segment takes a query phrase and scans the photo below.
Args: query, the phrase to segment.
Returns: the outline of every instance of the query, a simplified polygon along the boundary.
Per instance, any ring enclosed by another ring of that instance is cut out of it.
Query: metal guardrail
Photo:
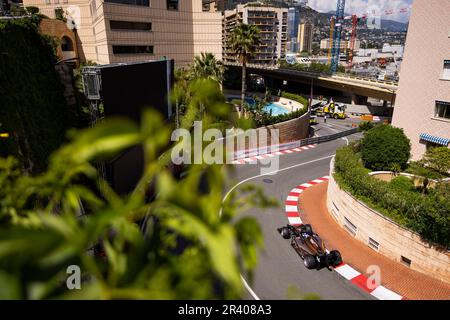
[[[302,147],[309,145],[318,144],[324,143],[354,134],[358,132],[358,128],[352,128],[352,129],[341,132],[335,134],[324,136],[304,139],[280,145],[272,146],[265,146],[265,147],[236,151],[234,154],[234,160],[237,160],[250,157],[286,150]]]

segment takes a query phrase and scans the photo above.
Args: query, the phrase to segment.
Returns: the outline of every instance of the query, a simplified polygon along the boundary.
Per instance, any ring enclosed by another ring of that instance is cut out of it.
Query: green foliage
[[[359,131],[362,132],[366,132],[374,128],[375,126],[375,124],[369,121],[364,121],[359,124]]]
[[[10,5],[10,11],[11,15],[16,16],[22,16],[26,15],[26,13],[25,9],[22,5],[22,4],[11,2]]]
[[[245,107],[245,103],[244,99],[246,92],[246,66],[247,62],[250,58],[256,51],[257,47],[260,43],[260,30],[256,25],[252,25],[241,23],[234,28],[231,33],[228,39],[225,39],[231,47],[231,49],[234,53],[238,61],[242,62],[241,90],[241,112]]]
[[[418,233],[424,240],[441,245],[445,247],[450,247],[450,198],[441,196],[436,193],[422,194],[412,189],[409,189],[410,184],[399,178],[393,182],[389,183],[378,180],[368,175],[368,170],[364,167],[359,154],[355,153],[351,146],[347,146],[337,150],[335,161],[335,177],[340,187],[349,192],[354,196],[398,223]]]
[[[280,68],[283,69],[287,69],[299,71],[318,73],[327,75],[331,75],[332,73],[330,64],[325,64],[313,62],[309,64],[290,64],[285,61],[281,61],[280,64]],[[345,69],[343,66],[339,65],[337,71],[341,73],[345,73]]]
[[[34,6],[26,6],[25,8],[28,13],[33,14],[31,15],[38,14],[40,12],[39,8]]]
[[[396,128],[389,125],[380,125],[368,131],[362,140],[361,145],[361,155],[366,167],[375,171],[389,170],[393,168],[393,165],[397,165],[402,169],[407,168],[407,163],[410,157],[410,153],[411,147],[409,139],[404,134],[402,129]]]
[[[422,161],[424,165],[438,172],[443,175],[448,175],[450,170],[450,149],[446,147],[436,147],[428,150],[424,156],[423,161]]]
[[[55,11],[55,18],[58,20],[60,20],[64,22],[67,22],[67,18],[66,20],[64,9],[60,7],[56,8],[55,7],[54,13]]]
[[[191,79],[211,79],[216,81],[222,84],[224,73],[224,67],[221,61],[218,61],[212,53],[206,53],[202,52],[200,56],[195,56],[194,61],[190,69],[190,75]]]
[[[274,116],[264,108],[270,103],[270,92],[266,92],[266,95],[264,99],[259,99],[257,96],[253,97],[255,104],[251,105],[245,104],[245,110],[250,114],[250,118],[254,121],[256,127],[259,127],[271,125],[287,121],[298,118],[302,116],[307,113],[308,109],[308,101],[304,98],[298,95],[290,93],[284,92],[282,93],[282,97],[296,101],[303,104],[304,107],[298,110],[286,114],[282,114]]]
[[[245,64],[253,53],[257,50],[256,49],[260,42],[260,31],[258,27],[254,25],[244,24],[242,23],[233,29],[232,32],[227,40],[231,46],[232,50],[240,61]]]
[[[258,252],[263,243],[260,227],[253,218],[243,217],[238,214],[252,207],[274,206],[275,202],[264,197],[261,190],[248,185],[237,189],[223,202],[223,190],[227,186],[226,175],[228,168],[221,165],[197,165],[187,168],[187,175],[181,180],[175,180],[169,170],[170,152],[174,146],[170,141],[172,126],[166,123],[157,112],[148,110],[143,113],[140,127],[127,120],[110,118],[92,128],[71,134],[71,142],[55,152],[50,159],[48,170],[37,176],[23,175],[13,158],[0,158],[0,263],[1,299],[12,299],[238,299],[244,293],[239,273],[251,273],[257,262]],[[144,174],[133,192],[127,196],[118,196],[99,175],[93,164],[98,160],[113,158],[119,153],[135,145],[143,145],[145,165]],[[203,129],[210,128],[222,103],[211,90],[218,84],[203,80],[192,85],[191,89],[196,95],[190,99],[181,127],[190,129],[201,105],[204,110]],[[83,278],[81,290],[68,291],[66,287],[67,269],[68,265],[79,265]],[[103,244],[106,257],[91,256],[87,250],[97,243]],[[146,202],[146,193],[150,185],[154,186],[156,197],[151,203]],[[136,221],[148,216],[145,235],[140,231]],[[90,210],[82,217],[82,206]],[[199,186],[206,181],[207,191]]]
[[[308,108],[309,103],[307,99],[299,95],[287,92],[282,92],[281,97],[295,101],[300,103],[306,108]]]
[[[391,186],[396,189],[408,191],[415,191],[415,189],[414,182],[410,178],[403,176],[397,176],[399,177],[395,177],[390,183],[390,187]]]
[[[72,121],[73,116],[67,106],[63,95],[64,89],[56,72],[54,66],[56,59],[53,43],[50,39],[39,34],[38,29],[40,18],[36,16],[26,18],[0,21],[0,122],[4,131],[10,133],[10,139],[0,139],[0,156],[13,155],[20,160],[22,166],[35,174],[46,169],[49,154],[61,145],[65,137],[65,131]]]
[[[415,162],[413,161],[409,163],[408,168],[404,172],[409,173],[417,176],[424,177],[428,179],[440,179],[445,177],[445,176],[434,170],[432,168],[426,167],[422,161],[419,161]]]

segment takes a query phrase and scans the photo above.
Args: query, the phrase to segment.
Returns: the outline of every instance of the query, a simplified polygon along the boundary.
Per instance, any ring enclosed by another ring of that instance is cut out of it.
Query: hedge
[[[305,108],[307,108],[309,104],[308,100],[305,98],[299,95],[287,92],[282,92],[281,97],[284,98],[292,100],[302,104]]]
[[[446,248],[450,248],[450,199],[439,195],[438,193],[422,194],[418,192],[399,187],[397,183],[392,184],[378,180],[368,175],[368,170],[363,166],[361,158],[359,154],[354,152],[351,146],[346,146],[337,150],[335,161],[335,178],[340,187],[348,192],[374,209],[378,211],[407,228],[417,233],[426,241],[444,246]]]
[[[56,60],[54,42],[39,33],[38,26],[41,18],[35,16],[28,18],[6,20],[0,21],[0,131],[10,133],[10,139],[0,139],[0,156],[12,155],[21,160],[24,168],[35,174],[44,171],[47,165],[48,156],[64,142],[66,129],[73,122],[73,115],[68,108],[64,96],[64,88],[54,67]]]

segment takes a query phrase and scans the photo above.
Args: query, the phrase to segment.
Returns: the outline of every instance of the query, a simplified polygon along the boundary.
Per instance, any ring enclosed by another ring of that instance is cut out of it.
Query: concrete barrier
[[[423,241],[418,234],[400,225],[378,212],[370,208],[362,202],[340,188],[334,179],[334,161],[332,161],[329,184],[327,194],[327,207],[330,214],[339,225],[346,230],[358,240],[383,255],[412,269],[430,276],[450,284],[450,255],[449,251],[432,245]]]

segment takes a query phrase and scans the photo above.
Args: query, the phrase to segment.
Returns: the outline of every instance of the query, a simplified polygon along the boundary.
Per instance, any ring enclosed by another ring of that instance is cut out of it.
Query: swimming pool
[[[287,114],[291,112],[289,110],[282,107],[276,104],[272,103],[265,107],[265,110],[270,113],[271,112],[273,116],[281,115],[283,114]]]

